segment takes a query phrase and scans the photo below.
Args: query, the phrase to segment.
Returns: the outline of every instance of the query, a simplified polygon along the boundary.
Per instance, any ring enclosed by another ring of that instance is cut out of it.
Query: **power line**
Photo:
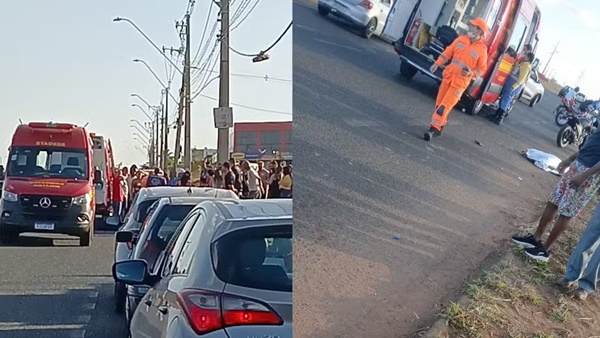
[[[289,30],[293,24],[293,20],[287,27],[281,35],[276,39],[274,43],[270,45],[267,49],[263,50],[258,54],[254,54],[242,53],[234,49],[230,46],[229,47],[230,50],[237,54],[241,56],[248,57],[255,57],[265,53],[272,49],[275,45],[277,45]]]
[[[231,105],[240,107],[257,111],[265,112],[274,114],[287,115],[292,115],[292,113],[280,111],[271,110],[255,107],[240,104],[232,103],[231,104]],[[198,95],[214,101],[218,101],[218,99],[204,94],[200,94]]]
[[[252,6],[246,14],[237,25],[231,28],[231,31],[235,30],[237,28],[241,25],[243,21],[247,19],[248,17],[253,11],[257,6],[260,1],[261,0],[256,0]]]
[[[213,6],[212,2],[209,6],[209,10],[206,19],[203,31],[198,48],[193,59],[192,63],[194,64],[196,61],[202,46],[210,19],[212,12]]]

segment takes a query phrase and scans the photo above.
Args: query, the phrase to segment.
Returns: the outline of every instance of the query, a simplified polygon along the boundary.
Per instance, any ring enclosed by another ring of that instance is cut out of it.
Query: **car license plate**
[[[54,230],[55,226],[54,227],[54,223],[42,222],[37,222],[34,224],[34,228],[37,230]]]

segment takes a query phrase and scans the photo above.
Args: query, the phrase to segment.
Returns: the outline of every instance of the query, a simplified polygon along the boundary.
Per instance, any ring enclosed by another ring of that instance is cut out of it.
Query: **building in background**
[[[281,160],[292,161],[292,122],[241,122],[234,124],[233,145],[232,157],[239,159],[246,159],[251,161],[264,160],[262,161],[275,160]]]

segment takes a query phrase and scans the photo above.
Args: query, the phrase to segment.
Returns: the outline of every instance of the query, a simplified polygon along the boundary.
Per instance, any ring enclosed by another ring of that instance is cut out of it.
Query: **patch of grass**
[[[565,323],[566,322],[570,320],[569,310],[567,309],[555,309],[550,315],[550,319],[555,322]]]
[[[583,326],[578,318],[591,318],[590,313],[598,313],[600,309],[599,302],[590,301],[584,302],[577,301],[569,294],[565,293],[553,283],[558,276],[564,275],[565,264],[578,241],[582,231],[594,210],[592,208],[583,214],[574,222],[572,227],[555,245],[550,262],[546,263],[533,260],[526,256],[523,249],[516,245],[512,245],[503,259],[493,267],[483,270],[477,278],[466,284],[466,290],[470,303],[462,306],[456,303],[451,303],[443,314],[449,328],[448,336],[455,338],[498,337],[521,338],[589,337],[600,332],[600,320],[590,319]],[[530,232],[538,225],[536,220],[518,230],[525,232]],[[595,205],[597,201],[592,200],[589,205]]]

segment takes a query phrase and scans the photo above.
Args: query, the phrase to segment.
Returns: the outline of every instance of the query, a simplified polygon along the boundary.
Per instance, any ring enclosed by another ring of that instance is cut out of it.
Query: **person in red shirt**
[[[125,198],[125,191],[124,186],[125,182],[123,177],[118,169],[116,169],[112,184],[113,215],[122,218],[123,214]]]

